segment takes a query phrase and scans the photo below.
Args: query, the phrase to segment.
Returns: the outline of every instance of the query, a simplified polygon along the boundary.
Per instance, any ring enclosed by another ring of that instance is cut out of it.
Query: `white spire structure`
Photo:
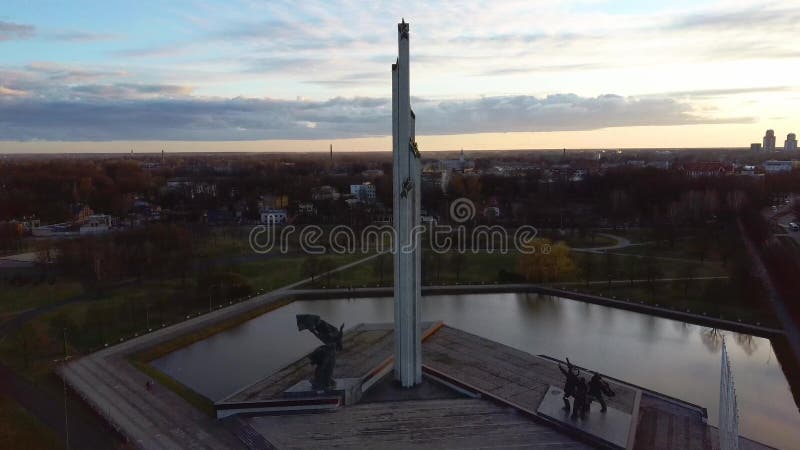
[[[720,396],[719,409],[719,442],[721,450],[738,450],[739,437],[738,422],[739,417],[734,382],[724,337],[723,335],[721,358]]]
[[[394,261],[394,303],[395,377],[403,387],[411,387],[422,382],[421,357],[421,259],[415,234],[420,222],[420,189],[421,177],[419,152],[415,140],[415,118],[410,106],[409,44],[409,24],[403,20],[398,26],[398,38],[399,54],[396,64],[392,64],[392,87],[393,111],[392,118],[393,140],[393,177],[394,187],[393,218],[396,238]]]

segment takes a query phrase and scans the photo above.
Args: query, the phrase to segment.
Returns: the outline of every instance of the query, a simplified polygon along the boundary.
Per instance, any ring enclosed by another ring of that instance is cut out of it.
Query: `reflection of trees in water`
[[[663,319],[655,316],[649,315],[645,315],[642,320],[642,338],[647,342],[657,342],[659,334],[658,331],[658,325],[663,324]]]
[[[536,316],[546,318],[556,318],[561,316],[563,303],[560,302],[558,298],[551,296],[543,295],[532,293],[526,293],[517,297],[520,309],[524,311],[527,317],[531,317]]]
[[[736,333],[734,333],[736,343],[740,346],[749,357],[758,350],[758,343],[752,335]]]
[[[680,333],[682,337],[686,337],[689,336],[694,326],[691,324],[684,322],[675,321],[674,324],[674,328]]]
[[[706,328],[700,332],[701,340],[705,347],[712,353],[718,353],[721,349],[722,344],[723,334],[720,329],[712,328]]]

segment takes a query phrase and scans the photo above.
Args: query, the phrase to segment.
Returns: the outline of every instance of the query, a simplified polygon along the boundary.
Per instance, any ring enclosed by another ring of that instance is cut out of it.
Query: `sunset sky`
[[[789,132],[800,133],[800,2],[596,0],[406,2],[360,1],[36,1],[6,0],[0,10],[0,152],[53,151],[237,151],[326,150],[329,142],[338,150],[390,150],[390,66],[397,54],[396,23],[404,16],[411,24],[411,103],[416,113],[421,150],[538,148],[741,147],[760,141],[766,128],[775,128],[779,147]]]

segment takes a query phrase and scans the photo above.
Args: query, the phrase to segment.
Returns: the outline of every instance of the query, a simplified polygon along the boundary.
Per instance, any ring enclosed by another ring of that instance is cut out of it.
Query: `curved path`
[[[644,243],[633,243],[628,239],[624,237],[614,235],[605,233],[597,233],[597,235],[609,238],[616,241],[616,244],[606,246],[596,247],[592,247],[572,248],[571,250],[583,252],[592,252],[597,253],[604,252],[610,250],[620,249],[635,245],[641,245]]]

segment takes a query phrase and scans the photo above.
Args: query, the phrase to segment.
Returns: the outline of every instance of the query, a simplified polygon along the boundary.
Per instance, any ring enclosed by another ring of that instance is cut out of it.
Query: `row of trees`
[[[31,162],[4,165],[0,174],[0,183],[3,187],[0,191],[0,221],[27,216],[36,216],[42,219],[44,223],[65,221],[71,218],[70,205],[77,203],[89,204],[94,210],[119,214],[126,212],[130,207],[132,194],[149,194],[160,184],[146,171],[142,170],[139,163],[125,160],[101,161],[59,161]]]
[[[125,280],[150,278],[155,279],[179,276],[183,281],[191,274],[196,237],[186,228],[179,225],[157,224],[146,227],[128,230],[101,236],[91,236],[55,242],[56,268],[63,274],[80,281],[89,289]],[[46,248],[42,251],[48,251],[52,249]]]

